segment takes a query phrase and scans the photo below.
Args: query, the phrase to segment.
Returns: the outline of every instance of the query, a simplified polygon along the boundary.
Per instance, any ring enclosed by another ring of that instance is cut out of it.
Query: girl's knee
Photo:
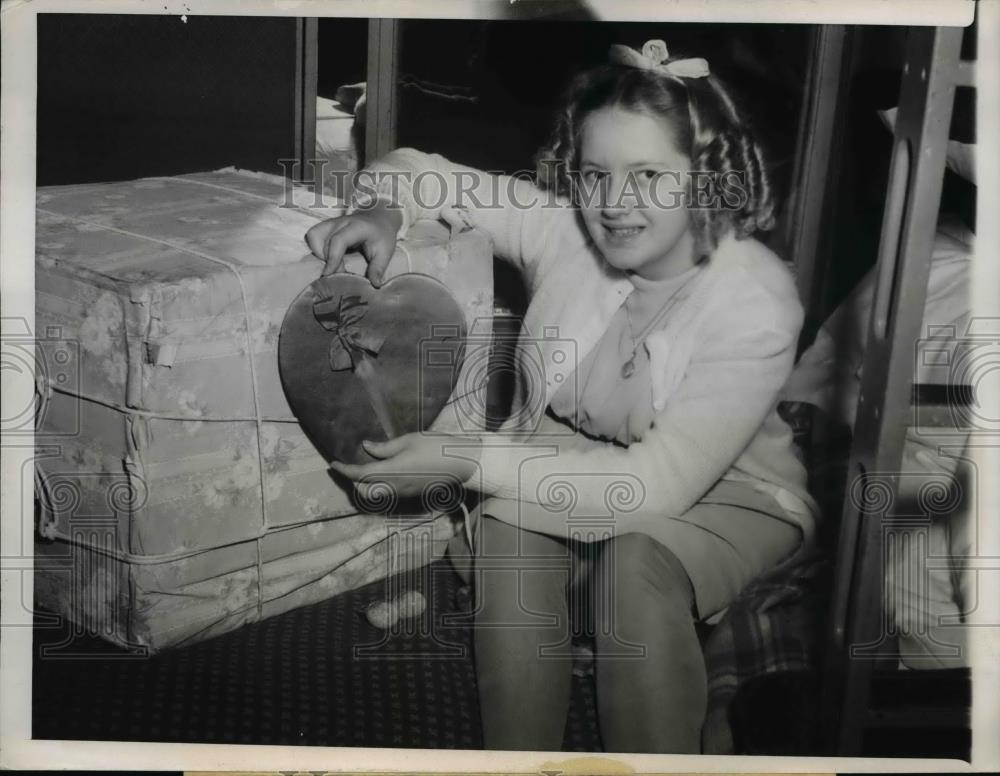
[[[596,592],[600,598],[628,603],[630,608],[638,603],[664,613],[672,608],[689,615],[694,602],[694,595],[690,580],[680,561],[668,548],[644,534],[626,534],[608,542],[599,558],[595,582],[605,588]]]
[[[599,653],[605,657],[645,656],[650,659],[638,661],[631,669],[626,665],[600,669],[605,677],[625,672],[655,684],[665,675],[676,676],[679,672],[695,677],[704,671],[702,654],[695,627],[693,589],[682,564],[667,548],[647,536],[632,533],[611,541],[600,557],[595,584],[601,586],[594,590],[594,623]]]

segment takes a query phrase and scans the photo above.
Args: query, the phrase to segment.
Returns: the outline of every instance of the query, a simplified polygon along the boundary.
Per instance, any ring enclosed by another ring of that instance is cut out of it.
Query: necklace
[[[621,374],[623,379],[628,379],[635,373],[635,360],[637,355],[638,347],[634,333],[632,321],[628,303],[631,295],[625,299],[624,305],[628,324],[629,332],[633,347],[632,352],[630,357],[621,368]]]
[[[667,314],[682,298],[682,293],[700,273],[696,272],[692,278],[688,280],[669,297],[654,317],[643,329],[638,338],[635,334],[629,304],[630,294],[625,300],[624,305],[630,337],[632,341],[632,353],[621,369],[621,375],[623,379],[629,379],[637,371],[635,363],[640,345],[644,343],[646,338],[652,331],[664,318]]]

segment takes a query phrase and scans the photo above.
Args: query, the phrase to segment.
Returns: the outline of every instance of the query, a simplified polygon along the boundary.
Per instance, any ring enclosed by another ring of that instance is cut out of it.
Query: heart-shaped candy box
[[[327,459],[356,464],[374,460],[360,445],[363,440],[382,441],[405,433],[426,430],[446,405],[458,380],[464,352],[466,325],[462,310],[445,285],[430,276],[414,273],[397,275],[376,289],[365,277],[340,272],[314,281],[296,298],[285,315],[279,338],[278,355],[281,380],[290,407],[312,442]]]

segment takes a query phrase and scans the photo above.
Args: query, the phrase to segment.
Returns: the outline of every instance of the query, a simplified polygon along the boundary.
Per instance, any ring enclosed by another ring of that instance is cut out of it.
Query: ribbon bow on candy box
[[[414,273],[396,276],[376,290],[366,278],[346,272],[320,278],[304,289],[287,311],[279,338],[279,369],[288,403],[306,433],[326,459],[357,464],[374,460],[360,445],[363,440],[382,441],[406,433],[426,430],[444,407],[456,386],[464,354],[466,328],[464,312],[445,285],[430,276]]]
[[[358,325],[364,315],[368,304],[357,295],[347,297],[343,296],[315,302],[313,306],[314,315],[324,328],[337,334],[330,344],[330,368],[335,371],[360,367],[364,364],[368,364],[369,358],[377,355],[386,338]]]
[[[329,353],[330,368],[334,371],[352,369],[366,390],[375,412],[384,430],[390,438],[396,436],[389,404],[379,385],[374,361],[386,338],[360,325],[368,305],[359,295],[333,297],[313,304],[314,315],[323,327],[336,335],[331,341]]]

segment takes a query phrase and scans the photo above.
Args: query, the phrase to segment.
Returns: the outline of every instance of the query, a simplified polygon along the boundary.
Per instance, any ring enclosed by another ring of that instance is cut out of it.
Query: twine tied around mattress
[[[39,520],[39,534],[49,540],[58,539],[129,564],[154,565],[195,557],[221,548],[240,545],[253,540],[256,545],[256,611],[258,621],[263,618],[264,593],[263,588],[263,540],[266,535],[340,518],[335,516],[270,527],[264,475],[263,426],[264,421],[297,423],[296,418],[265,418],[261,412],[258,390],[258,373],[255,359],[247,290],[244,280],[237,266],[225,260],[176,242],[137,233],[88,219],[36,208],[37,212],[87,225],[91,227],[158,244],[221,266],[230,271],[238,283],[246,326],[245,331],[253,408],[253,416],[219,418],[142,410],[63,388],[45,374],[36,373],[36,400],[45,404],[54,390],[115,409],[128,416],[204,422],[251,422],[255,423],[260,497],[261,529],[256,535],[201,549],[151,555],[140,555],[114,548],[93,546],[58,530],[51,490],[36,460],[34,481],[44,513]],[[359,555],[391,539],[398,531],[391,531],[331,569],[326,569],[321,576],[300,586],[304,587],[328,575]],[[141,461],[124,461],[130,475],[142,477]],[[446,513],[433,509],[422,523],[430,523]],[[408,270],[413,271],[410,253],[400,245],[406,259]],[[179,178],[171,179],[202,185],[213,185]],[[390,559],[390,571],[395,572],[395,558]],[[283,593],[279,598],[291,594],[293,590]],[[300,208],[314,216],[319,214]],[[469,515],[463,503],[460,508]]]
[[[259,620],[263,616],[263,564],[262,541],[268,530],[269,516],[264,478],[263,431],[263,420],[258,392],[258,376],[251,328],[247,289],[243,278],[236,265],[225,260],[176,242],[141,234],[77,216],[69,216],[40,208],[36,210],[60,218],[65,218],[103,230],[112,232],[143,241],[153,242],[224,267],[233,274],[238,284],[244,316],[247,351],[247,359],[250,375],[251,395],[254,413],[251,420],[255,423],[261,510],[261,531],[256,537],[257,595],[256,607]],[[141,464],[133,460],[131,468],[141,473]],[[46,526],[50,534],[55,534],[55,526]],[[133,414],[133,408],[122,408],[123,412]],[[157,417],[158,413],[141,413],[147,416]],[[189,420],[204,420],[196,416]]]

